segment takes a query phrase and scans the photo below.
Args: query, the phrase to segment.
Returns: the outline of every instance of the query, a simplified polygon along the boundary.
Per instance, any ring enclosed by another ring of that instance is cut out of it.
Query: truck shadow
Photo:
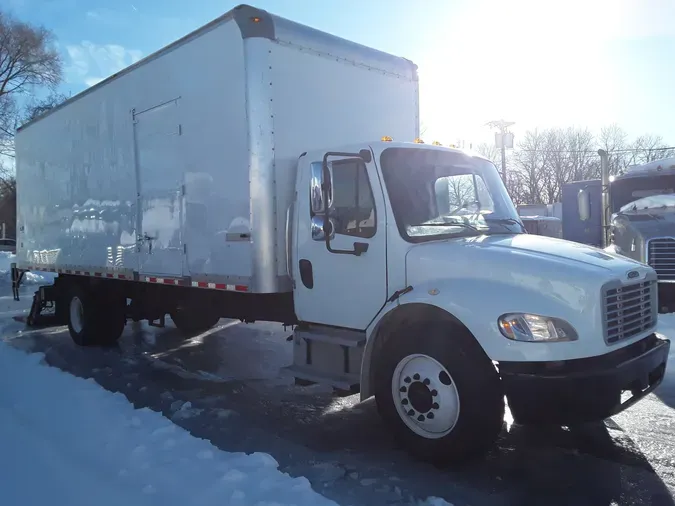
[[[225,451],[264,452],[272,454],[288,474],[308,476],[316,490],[339,502],[356,500],[364,504],[399,504],[407,498],[443,497],[455,505],[478,504],[607,506],[617,504],[675,505],[670,492],[629,436],[614,422],[567,429],[558,427],[537,428],[506,424],[494,450],[485,457],[456,469],[440,469],[412,459],[394,440],[380,418],[372,399],[359,404],[357,396],[339,397],[326,387],[296,387],[291,379],[280,375],[280,367],[290,364],[292,351],[284,336],[289,334],[270,326],[245,326],[222,320],[221,328],[187,340],[171,327],[158,331],[143,325],[130,325],[117,347],[106,349],[83,349],[73,345],[65,329],[39,331],[20,338],[24,349],[43,352],[49,364],[81,377],[93,378],[107,390],[123,393],[137,408],[146,407],[160,412],[195,435],[208,440]]]

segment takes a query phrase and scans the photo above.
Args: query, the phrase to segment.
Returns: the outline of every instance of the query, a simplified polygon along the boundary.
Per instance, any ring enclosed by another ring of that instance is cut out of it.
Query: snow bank
[[[25,354],[0,341],[0,482],[0,504],[7,506],[42,504],[77,506],[163,505],[167,506],[204,505],[259,506],[306,505],[319,506],[336,504],[313,491],[307,478],[293,478],[279,471],[277,462],[269,455],[262,453],[247,454],[222,452],[207,441],[194,437],[159,414],[146,408],[137,411],[123,395],[106,391],[93,381],[75,377],[41,363],[43,356],[39,354]]]
[[[16,257],[14,254],[7,252],[0,252],[0,284],[11,284],[11,264],[16,261]],[[56,275],[52,273],[30,272],[24,274],[24,278],[22,284],[27,285],[44,284],[48,284],[52,283]]]

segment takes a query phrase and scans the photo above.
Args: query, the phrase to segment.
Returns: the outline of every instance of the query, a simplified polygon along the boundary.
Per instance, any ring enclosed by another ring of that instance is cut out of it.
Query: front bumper
[[[651,335],[627,347],[596,357],[555,362],[500,362],[499,368],[511,412],[516,422],[527,424],[545,424],[568,425],[605,419],[627,408],[654,390],[663,380],[671,341],[656,334]],[[631,393],[630,397],[622,401],[622,393],[627,391]]]

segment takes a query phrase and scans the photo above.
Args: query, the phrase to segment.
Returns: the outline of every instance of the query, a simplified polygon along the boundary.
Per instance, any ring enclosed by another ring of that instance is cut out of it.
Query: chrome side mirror
[[[587,189],[583,188],[579,192],[577,196],[578,211],[579,217],[581,221],[589,221],[591,214],[591,209],[590,194]]]
[[[335,229],[333,220],[324,216],[318,215],[314,215],[311,220],[311,236],[313,240],[318,241],[325,241],[326,237],[326,232],[328,233],[329,239],[333,240],[335,233]]]
[[[324,214],[332,204],[332,167],[331,163],[328,163],[328,172],[329,176],[328,187],[328,201],[327,206],[324,200],[322,186],[324,182],[323,171],[323,167],[321,162],[311,162],[310,187],[310,193],[311,209],[314,214]]]

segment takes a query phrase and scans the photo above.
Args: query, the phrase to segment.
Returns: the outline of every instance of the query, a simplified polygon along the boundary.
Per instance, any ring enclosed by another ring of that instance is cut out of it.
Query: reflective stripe
[[[171,285],[178,286],[183,285],[183,280],[174,278],[147,277],[144,277],[145,282],[151,283]]]
[[[65,269],[43,266],[26,266],[19,269],[30,271],[34,271],[51,272],[61,274],[95,277],[103,277],[113,279],[127,280],[132,279],[131,276],[114,272],[105,272]]]
[[[196,282],[194,281],[191,283],[193,287],[213,289],[231,291],[244,292],[248,292],[248,287],[244,285],[238,285],[218,283],[208,282]]]
[[[21,270],[51,272],[69,275],[86,276],[110,279],[129,280],[133,279],[132,275],[106,271],[89,271],[57,268],[46,266],[22,266],[17,268]],[[191,287],[210,289],[241,292],[248,292],[248,287],[244,285],[220,283],[200,281],[191,281]],[[151,276],[144,276],[140,280],[148,283],[169,285],[174,286],[186,286],[187,284],[185,280],[178,278],[170,278]]]

